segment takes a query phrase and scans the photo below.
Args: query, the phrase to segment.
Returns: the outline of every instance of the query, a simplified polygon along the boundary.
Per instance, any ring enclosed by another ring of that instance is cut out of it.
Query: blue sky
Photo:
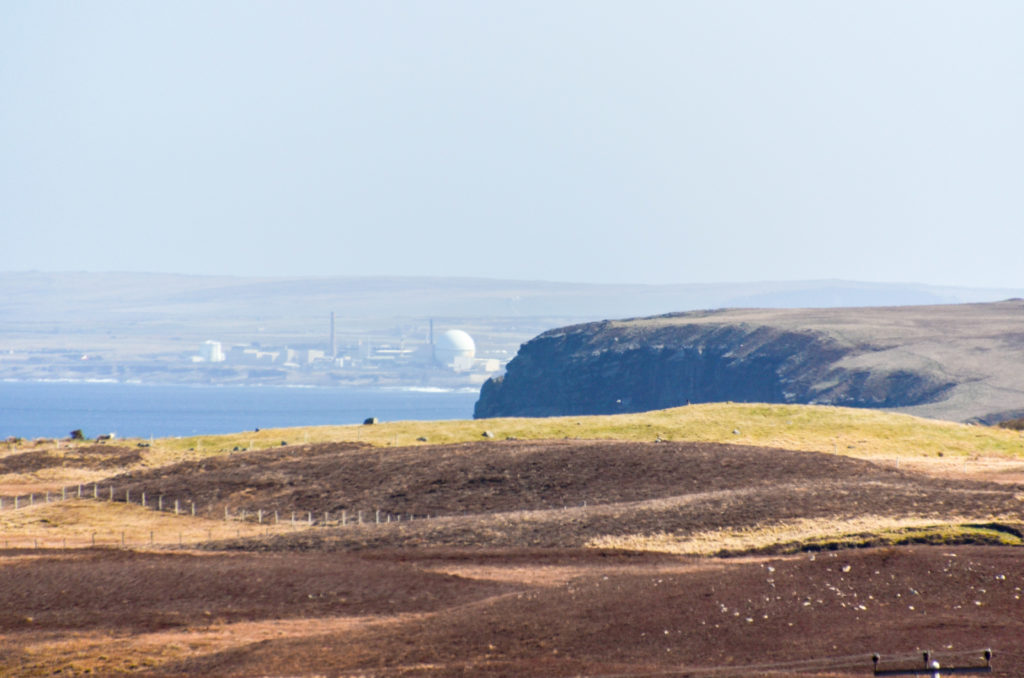
[[[2,270],[113,270],[252,275],[451,275],[591,282],[686,283],[833,278],[989,287],[1024,287],[1024,3],[915,1],[501,2],[303,2],[63,2],[6,0],[0,4],[0,245]]]

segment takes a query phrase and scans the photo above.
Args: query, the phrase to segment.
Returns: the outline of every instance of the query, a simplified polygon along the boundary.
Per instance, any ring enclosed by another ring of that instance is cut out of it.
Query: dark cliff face
[[[660,409],[695,403],[716,401],[826,404],[867,407],[897,407],[933,401],[954,385],[933,375],[908,371],[856,371],[837,366],[839,360],[866,351],[865,347],[846,346],[824,332],[738,324],[682,324],[660,327],[603,322],[548,331],[525,344],[509,364],[505,376],[484,383],[473,415],[477,417],[606,414]]]

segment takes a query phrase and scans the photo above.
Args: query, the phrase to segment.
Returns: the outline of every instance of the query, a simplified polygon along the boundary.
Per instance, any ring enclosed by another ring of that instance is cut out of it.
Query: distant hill
[[[370,346],[414,346],[428,342],[430,318],[441,329],[460,328],[474,336],[480,356],[506,360],[526,341],[550,328],[619,317],[635,317],[696,309],[747,306],[769,307],[933,304],[990,301],[1024,295],[1024,290],[972,289],[837,281],[667,285],[611,285],[463,278],[329,276],[304,278],[203,276],[156,273],[0,272],[0,378],[128,378],[177,383],[221,379],[188,362],[205,340],[269,347],[326,348],[329,341],[329,315],[335,312],[338,346],[349,353]],[[397,373],[387,376],[392,382],[406,378]]]
[[[802,403],[881,408],[941,419],[992,422],[1024,414],[1024,300],[1011,300],[997,303],[977,304],[817,309],[742,309],[683,313],[644,318],[577,325],[545,332],[523,346],[508,367],[505,376],[485,382],[475,412],[476,417],[602,414],[660,409],[689,403],[720,401]]]
[[[0,272],[0,317],[7,321],[55,323],[69,327],[114,321],[165,325],[178,323],[185,329],[199,325],[220,325],[257,318],[273,327],[286,323],[289,328],[323,325],[323,316],[332,310],[344,318],[375,318],[401,316],[524,317],[559,317],[578,320],[632,317],[706,308],[741,307],[828,307],[938,304],[994,301],[1024,294],[1024,290],[978,289],[826,280],[822,281],[670,285],[612,285],[464,278],[395,277],[354,277],[262,278],[219,276],[190,276],[177,274]]]

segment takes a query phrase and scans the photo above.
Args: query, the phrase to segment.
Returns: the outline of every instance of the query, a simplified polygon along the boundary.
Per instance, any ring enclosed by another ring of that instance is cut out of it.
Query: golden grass
[[[214,539],[225,539],[291,532],[307,527],[301,524],[294,527],[288,522],[261,525],[251,522],[214,520],[182,514],[177,516],[170,512],[161,512],[121,502],[83,499],[69,499],[52,503],[40,503],[15,511],[6,509],[0,513],[0,546],[52,548],[91,546],[119,546],[134,547],[191,545]]]
[[[216,622],[184,628],[145,633],[115,634],[105,631],[66,631],[38,636],[30,641],[20,638],[19,656],[0,657],[0,675],[37,676],[68,675],[116,675],[156,669],[159,674],[159,666],[182,660],[235,649],[270,640],[307,637],[312,634],[349,633],[367,629],[379,629],[423,616],[415,613],[388,616],[354,616],[263,620],[231,623]]]
[[[894,543],[916,536],[934,535],[952,540],[975,528],[966,526],[978,517],[950,516],[940,522],[933,518],[867,515],[844,520],[830,519],[803,519],[762,525],[741,529],[720,529],[684,535],[665,533],[604,536],[589,540],[585,546],[592,548],[636,550],[691,555],[712,555],[725,552],[738,553],[763,550],[769,547],[798,544],[804,545],[837,542],[858,545],[872,538],[885,543]],[[1004,542],[1019,545],[1021,540],[1014,538]],[[1018,517],[1000,517],[1015,522]],[[984,520],[998,520],[1001,518],[987,517]]]
[[[993,427],[973,426],[874,410],[802,405],[712,403],[634,414],[536,418],[505,418],[478,420],[385,422],[374,425],[324,426],[265,430],[225,435],[159,439],[144,455],[149,464],[157,465],[184,458],[197,458],[231,451],[234,447],[263,449],[280,445],[282,441],[291,444],[346,441],[363,442],[378,446],[452,443],[482,440],[484,431],[490,431],[499,440],[508,437],[527,439],[578,438],[593,439],[647,440],[662,439],[734,443],[843,454],[853,456],[956,456],[991,455],[1024,457],[1024,433]]]
[[[730,443],[839,454],[864,458],[1024,459],[1024,433],[995,427],[973,426],[875,410],[803,405],[710,403],[650,412],[618,415],[439,421],[403,421],[364,425],[298,427],[226,434],[157,439],[141,450],[144,468],[226,454],[233,451],[328,442],[360,442],[378,446],[438,444],[485,440],[483,432],[492,432],[495,441],[510,437],[522,439],[552,439],[569,438],[649,441],[657,439]],[[34,481],[39,488],[90,482],[119,472],[67,468],[46,469],[35,474],[0,475],[0,488]],[[0,450],[0,457],[41,447],[26,443]],[[125,439],[114,444],[132,446],[145,441]]]

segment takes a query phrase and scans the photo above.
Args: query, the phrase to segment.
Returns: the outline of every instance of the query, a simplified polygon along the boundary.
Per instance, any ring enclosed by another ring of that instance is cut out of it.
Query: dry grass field
[[[1023,633],[1024,439],[1018,431],[953,424],[873,411],[793,406],[718,404],[631,415],[545,419],[396,423],[263,431],[226,436],[105,443],[25,441],[0,445],[0,675],[237,675],[428,676],[871,675],[870,653],[880,652],[888,666],[914,666],[922,649],[932,650],[945,666],[983,663],[981,649],[992,647],[994,675],[1024,675]]]

